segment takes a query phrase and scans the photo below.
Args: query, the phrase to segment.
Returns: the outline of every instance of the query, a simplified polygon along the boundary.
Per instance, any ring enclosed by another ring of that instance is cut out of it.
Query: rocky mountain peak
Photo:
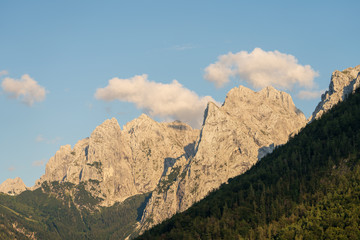
[[[143,113],[138,117],[138,119],[143,120],[152,120],[147,114]]]
[[[239,87],[235,87],[230,90],[226,96],[224,103],[225,104],[230,101],[232,102],[238,100],[247,99],[252,97],[254,93],[254,91],[246,87],[240,85]]]
[[[268,98],[270,95],[278,95],[282,93],[285,93],[281,91],[276,89],[275,88],[271,86],[268,86],[264,88],[259,91],[260,94],[264,94],[267,95]]]
[[[262,95],[263,97],[273,101],[277,101],[279,104],[279,102],[285,107],[293,110],[293,109],[295,106],[291,97],[288,93],[281,91],[280,91],[276,89],[271,86],[269,86],[265,88],[258,92],[258,94]]]
[[[98,126],[119,126],[117,119],[113,117],[113,118],[105,120],[101,125]]]
[[[121,130],[120,125],[119,127],[118,121],[114,118],[110,119],[108,119],[103,122],[103,123],[96,127],[94,131],[91,133],[90,138],[90,139],[95,138],[108,136],[109,137],[114,137],[114,133],[116,135],[120,134]]]
[[[360,65],[353,68],[348,68],[342,71],[337,70],[332,73],[331,80],[329,85],[329,89],[321,96],[321,100],[309,120],[312,121],[319,118],[326,112],[339,102],[344,100],[349,94],[353,93],[356,89],[360,87]]]
[[[60,146],[60,148],[58,152],[56,153],[61,152],[67,152],[71,151],[71,145],[67,144],[67,145]]]
[[[257,105],[262,101],[271,102],[276,102],[276,104],[279,104],[284,108],[293,112],[296,108],[292,100],[291,96],[287,93],[276,89],[271,86],[269,86],[257,92],[243,86],[239,86],[230,90],[226,97],[225,101],[223,105],[228,109],[232,111],[231,109],[235,110],[239,108],[246,109],[252,108]]]
[[[208,102],[207,106],[204,112],[204,116],[203,125],[208,121],[215,118],[217,117],[215,116],[217,113],[219,109],[219,107],[213,102]]]
[[[143,113],[139,117],[134,119],[123,126],[123,130],[126,131],[133,129],[151,128],[154,127],[156,124],[158,127],[159,123],[154,120],[147,115]]]
[[[335,92],[339,92],[343,90],[344,86],[348,85],[349,83],[358,77],[360,70],[360,65],[357,66],[353,68],[351,67],[346,69],[342,71],[335,70],[332,74],[331,81],[329,87],[329,92],[333,93]]]
[[[116,118],[111,118],[106,120],[98,126],[97,126],[93,132],[102,131],[106,131],[113,130],[115,129],[116,131],[120,129],[121,130],[117,120]]]
[[[11,195],[16,195],[26,190],[27,190],[27,188],[22,179],[18,177],[17,177],[13,179],[8,179],[1,184],[0,185],[0,192],[2,192]]]

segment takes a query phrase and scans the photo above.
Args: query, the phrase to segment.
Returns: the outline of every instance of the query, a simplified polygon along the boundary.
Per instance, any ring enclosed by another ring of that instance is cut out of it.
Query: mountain
[[[69,145],[62,146],[47,163],[45,173],[36,183],[31,191],[25,191],[12,200],[3,195],[1,201],[7,203],[2,210],[4,219],[18,223],[16,229],[24,229],[36,235],[44,229],[49,233],[41,236],[56,238],[94,238],[100,231],[103,236],[132,236],[171,216],[177,212],[183,211],[231,178],[247,170],[260,159],[279,145],[286,143],[290,136],[306,124],[305,116],[294,105],[291,98],[288,94],[269,87],[257,92],[241,86],[229,92],[223,105],[219,107],[210,102],[205,112],[203,127],[200,131],[178,121],[170,123],[158,123],[144,114],[127,124],[121,129],[116,119],[107,120],[93,131],[89,137],[79,141],[73,148]],[[7,226],[10,233],[20,236],[22,230],[14,231],[14,226]],[[115,223],[109,223],[108,215],[103,215],[103,211],[113,211],[109,216]],[[53,214],[55,205],[64,212]],[[36,219],[36,224],[26,219]],[[50,218],[43,218],[50,214],[55,215]],[[97,220],[107,224],[102,226]]]
[[[321,96],[321,100],[310,118],[310,121],[320,118],[321,116],[339,102],[344,100],[349,95],[355,92],[356,89],[360,87],[360,65],[353,68],[348,68],[342,71],[337,70],[332,73],[330,85],[328,90]]]
[[[184,212],[179,214],[149,230],[136,239],[360,239],[360,233],[359,227],[360,219],[360,91],[356,90],[356,94],[348,96],[347,100],[335,106],[322,115],[318,120],[314,120],[286,144],[275,149],[272,154],[267,155],[247,172],[232,179]]]
[[[0,185],[0,192],[5,193],[11,195],[15,195],[19,194],[24,191],[28,189],[27,188],[22,179],[18,177],[17,177],[13,179],[8,179],[1,184]]]
[[[110,206],[117,202],[121,202],[134,195],[147,193],[153,191],[162,175],[179,159],[184,158],[192,154],[192,149],[199,131],[193,129],[186,124],[180,122],[164,123],[159,123],[153,120],[143,113],[141,116],[125,125],[122,130],[115,118],[106,121],[95,129],[88,138],[79,141],[72,149],[70,145],[63,146],[47,163],[45,174],[36,182],[36,187],[40,187],[45,182],[67,182],[75,184],[86,183],[85,188],[95,197],[99,199],[102,206]]]
[[[0,239],[105,239],[122,239],[134,237],[177,213],[185,211],[208,195],[213,196],[215,189],[228,187],[236,176],[252,176],[253,171],[260,171],[262,184],[255,172],[256,177],[247,179],[245,185],[236,185],[211,204],[216,206],[225,200],[227,207],[239,206],[240,202],[251,195],[252,203],[243,206],[252,212],[245,211],[236,216],[229,215],[228,224],[239,224],[236,220],[240,215],[245,221],[239,220],[243,229],[241,236],[260,232],[258,222],[261,215],[261,227],[269,232],[273,231],[265,224],[274,224],[279,231],[280,217],[295,224],[288,216],[299,201],[299,196],[311,198],[307,184],[313,189],[318,189],[313,185],[323,180],[315,174],[324,170],[318,166],[316,148],[332,147],[326,149],[331,156],[329,161],[338,161],[338,155],[357,144],[354,136],[352,146],[348,140],[347,131],[339,142],[331,131],[340,129],[339,125],[350,120],[349,113],[333,123],[331,118],[322,133],[308,130],[305,137],[286,152],[282,159],[266,160],[288,145],[296,139],[295,135],[306,126],[306,118],[295,106],[290,96],[271,87],[255,92],[243,86],[239,86],[228,93],[222,107],[210,102],[205,111],[202,129],[198,130],[178,121],[167,123],[158,123],[144,114],[130,122],[121,128],[115,118],[107,120],[93,131],[90,136],[76,143],[74,147],[68,145],[62,146],[47,164],[45,174],[38,180],[33,188],[26,188],[19,179],[14,183],[10,180],[1,185],[0,190],[7,194],[0,194]],[[335,105],[326,105],[342,92],[347,97],[357,85],[358,74],[358,66],[344,71],[337,77],[333,74],[331,86],[322,105],[324,113]],[[271,185],[264,193],[259,186],[270,183],[272,178],[280,184],[275,186]],[[317,126],[327,114],[321,117],[312,118],[311,125]],[[224,211],[220,209],[208,209],[208,213],[199,217]],[[235,204],[226,198],[226,194],[240,200]],[[204,226],[218,230],[210,219]],[[291,162],[294,158],[307,159],[303,169],[303,162]],[[245,188],[241,196],[230,195],[241,190]],[[262,216],[264,208],[263,201],[265,201],[266,217]],[[306,178],[293,183],[298,176]],[[265,170],[252,170],[260,168],[265,164]],[[312,143],[307,147],[305,139]],[[350,80],[351,84],[340,82]],[[214,223],[224,224],[215,219]],[[268,162],[273,160],[274,167]],[[340,85],[347,89],[342,91]],[[328,138],[322,142],[324,135]],[[277,217],[271,216],[275,211]],[[283,194],[281,188],[287,190]],[[356,131],[356,126],[350,124]],[[291,168],[292,173],[286,172]],[[302,194],[295,194],[296,190]],[[267,209],[271,205],[272,210]]]
[[[195,146],[194,154],[185,162],[176,163],[168,174],[162,178],[158,186],[153,192],[144,212],[141,222],[141,231],[159,223],[177,213],[185,210],[232,177],[242,174],[267,153],[271,152],[276,146],[287,143],[290,134],[296,132],[306,124],[306,119],[303,113],[296,108],[291,98],[287,93],[279,91],[271,87],[265,88],[259,92],[255,92],[245,87],[241,86],[230,90],[222,107],[218,107],[213,103],[209,103],[205,112],[203,126]]]
[[[247,88],[241,86],[231,90],[228,94],[223,106],[219,108],[213,103],[209,103],[205,113],[204,125],[201,131],[192,128],[186,124],[177,121],[170,123],[158,123],[144,114],[127,124],[121,129],[115,118],[107,120],[96,128],[89,137],[77,142],[73,148],[69,145],[62,146],[47,163],[45,173],[36,183],[32,189],[38,188],[45,182],[67,182],[75,184],[86,183],[85,187],[94,197],[98,198],[101,206],[110,206],[116,202],[121,202],[134,195],[151,192],[156,188],[165,190],[163,194],[168,195],[167,189],[181,184],[183,193],[177,192],[173,202],[168,198],[166,204],[175,204],[179,207],[173,207],[168,211],[169,215],[156,217],[156,223],[172,215],[178,211],[183,211],[229,178],[237,175],[247,170],[259,159],[271,151],[276,145],[283,144],[287,141],[289,135],[298,130],[305,125],[305,117],[294,105],[290,96],[271,87],[266,88],[257,93]],[[201,168],[207,168],[207,175],[190,175],[181,182],[172,182],[175,178],[169,181],[169,175],[174,176],[181,171],[185,176],[185,171],[196,171],[201,172]],[[12,186],[6,181],[7,189],[5,193],[11,191],[17,194],[27,189],[24,187],[11,190]],[[195,186],[205,184],[195,195],[191,193],[190,185]],[[217,154],[228,156],[219,161],[213,160]],[[150,205],[145,212],[156,211],[155,206]],[[148,214],[145,214],[142,224],[146,222]],[[154,193],[150,203],[153,203],[156,197]],[[221,166],[222,171],[214,170]],[[219,142],[226,143],[217,147]]]

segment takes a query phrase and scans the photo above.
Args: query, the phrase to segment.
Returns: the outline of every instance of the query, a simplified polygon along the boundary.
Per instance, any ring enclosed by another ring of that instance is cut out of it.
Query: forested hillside
[[[223,184],[219,190],[213,192],[185,212],[177,215],[143,234],[138,239],[286,239],[360,239],[360,233],[360,92],[358,91],[345,101],[337,105],[320,119],[314,121],[308,125],[285,145],[277,148],[273,153],[265,157],[246,173],[229,180],[227,184]]]
[[[42,188],[34,191],[26,191],[15,197],[2,194],[0,194],[0,240],[11,239],[123,239],[134,231],[137,222],[141,217],[142,211],[144,207],[143,203],[149,195],[147,194],[134,196],[126,200],[122,203],[118,203],[110,207],[96,207],[97,199],[93,198],[84,188],[82,184],[77,186],[68,183],[60,184],[56,182],[52,182],[51,184],[43,183]]]

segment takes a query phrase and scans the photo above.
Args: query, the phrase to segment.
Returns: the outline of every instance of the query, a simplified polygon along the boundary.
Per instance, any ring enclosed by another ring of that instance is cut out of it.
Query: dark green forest
[[[26,191],[15,197],[9,196],[4,194],[0,194],[0,239],[30,239],[34,231],[36,239],[123,239],[134,231],[137,221],[139,221],[149,194],[138,195],[130,198],[121,203],[118,203],[110,207],[97,207],[98,200],[92,197],[84,188],[84,183],[77,186],[69,183],[60,184],[56,181],[49,184],[43,184],[42,188],[34,191]],[[14,231],[14,227],[18,229]]]
[[[297,135],[291,139],[287,144],[277,148],[245,173],[232,179],[184,212],[179,214],[147,231],[136,239],[360,239],[360,92],[358,91],[343,102],[339,104],[321,118],[310,123]]]

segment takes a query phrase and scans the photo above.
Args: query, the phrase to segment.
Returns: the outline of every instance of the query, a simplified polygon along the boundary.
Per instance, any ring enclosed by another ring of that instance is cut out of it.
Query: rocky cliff
[[[296,108],[291,98],[287,93],[269,87],[257,92],[241,86],[230,90],[223,105],[219,107],[210,102],[205,112],[203,125],[194,150],[195,154],[188,159],[175,164],[171,170],[163,177],[152,195],[144,212],[141,224],[142,231],[170,217],[177,212],[183,211],[190,207],[193,203],[203,198],[212,190],[217,188],[229,179],[246,171],[262,157],[267,153],[272,151],[275,146],[286,143],[290,135],[306,125],[306,119],[303,113]]]
[[[348,68],[342,71],[337,70],[332,73],[331,80],[329,87],[329,90],[322,94],[321,99],[315,110],[309,120],[311,121],[319,118],[326,112],[339,102],[344,100],[347,96],[355,91],[360,85],[360,65],[353,68]]]
[[[0,185],[0,192],[5,193],[11,195],[15,195],[19,194],[24,191],[28,189],[24,183],[21,178],[17,177],[13,179],[8,179],[1,184]]]
[[[70,182],[76,184],[81,182],[85,183],[86,189],[94,196],[102,199],[102,205],[107,206],[111,205],[115,202],[122,201],[131,196],[152,191],[156,186],[161,177],[175,162],[180,157],[185,157],[192,154],[193,145],[200,130],[194,130],[189,126],[180,122],[164,123],[158,123],[144,114],[125,125],[122,130],[115,118],[106,121],[95,129],[89,137],[80,141],[72,148],[70,145],[62,146],[56,154],[49,161],[46,166],[45,174],[37,181],[36,186],[40,186],[43,182],[48,181]]]

